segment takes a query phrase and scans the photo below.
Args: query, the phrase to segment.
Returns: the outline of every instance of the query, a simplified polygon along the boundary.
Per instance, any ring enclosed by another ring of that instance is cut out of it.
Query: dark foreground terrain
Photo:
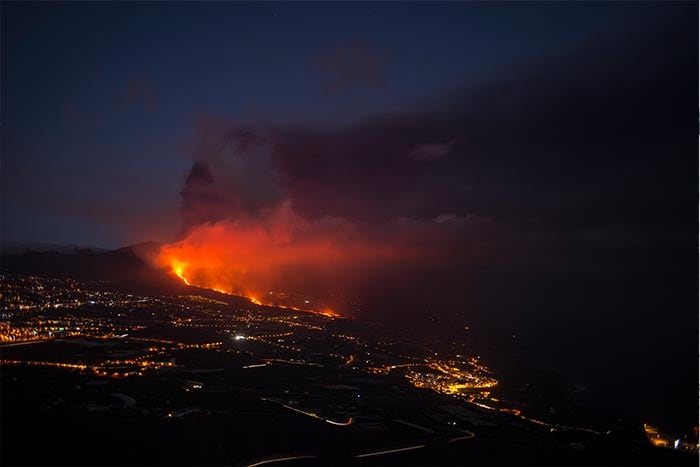
[[[307,465],[414,465],[423,464],[478,465],[558,464],[583,465],[697,465],[695,455],[653,447],[622,432],[606,436],[575,431],[555,430],[504,415],[493,416],[471,406],[462,413],[445,410],[462,405],[433,394],[393,388],[392,384],[383,384],[326,371],[303,372],[307,377],[281,367],[272,375],[246,377],[241,370],[197,375],[198,380],[210,389],[187,391],[182,378],[174,375],[135,380],[92,380],[90,376],[46,369],[4,368],[2,374],[2,464],[139,465],[249,465],[260,461],[297,457],[280,463]],[[340,377],[359,388],[367,402],[350,406],[358,414],[349,426],[334,425],[258,397],[261,392],[279,393],[278,387],[301,387],[316,392],[315,398],[331,407],[344,403],[346,398],[323,390],[316,382],[334,382]],[[129,394],[137,403],[120,399],[120,394]]]
[[[180,285],[130,287],[127,282],[101,277],[96,280],[70,278],[66,271],[58,275],[3,274],[0,284],[0,464],[7,465],[439,465],[697,465],[697,437],[685,436],[677,445],[643,422],[593,410],[578,397],[581,391],[561,377],[513,362],[473,340],[406,335],[382,325],[290,309],[256,305],[245,299]]]

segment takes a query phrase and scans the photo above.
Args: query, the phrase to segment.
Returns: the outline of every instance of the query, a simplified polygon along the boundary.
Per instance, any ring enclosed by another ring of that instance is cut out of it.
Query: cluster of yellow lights
[[[406,368],[422,366],[429,368],[432,372],[425,373],[413,371],[407,372],[405,376],[415,387],[428,388],[441,393],[455,395],[465,395],[475,390],[491,389],[499,383],[495,378],[482,374],[489,372],[482,366],[469,361],[474,367],[472,371],[457,367],[454,362],[432,361],[428,360],[422,363],[414,363],[377,368],[373,368],[374,372],[385,374],[396,368]]]
[[[20,360],[4,359],[0,361],[0,366],[38,366],[59,368],[66,369],[71,369],[83,371],[91,371],[96,375],[116,378],[120,378],[129,376],[142,375],[142,371],[137,370],[127,371],[114,371],[107,366],[90,366],[83,364],[75,364],[59,362],[43,361],[30,361]],[[142,370],[147,368],[158,369],[164,367],[171,367],[175,365],[170,362],[139,362],[138,365]],[[130,363],[136,364],[135,361]]]
[[[667,447],[671,444],[667,439],[662,438],[657,428],[652,426],[645,423],[644,425],[644,430],[647,437],[651,443],[658,447]]]

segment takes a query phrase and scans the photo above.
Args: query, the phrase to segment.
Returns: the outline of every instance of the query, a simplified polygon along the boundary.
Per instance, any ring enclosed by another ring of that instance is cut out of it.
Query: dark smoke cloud
[[[187,241],[169,247],[173,256],[192,248],[194,260],[202,257],[197,244],[217,246],[208,263],[236,264],[239,251],[257,267],[258,255],[245,253],[252,244],[265,261],[248,276],[243,267],[229,276],[242,290],[265,291],[274,272],[275,281],[318,294],[347,297],[339,311],[389,320],[426,330],[435,322],[460,331],[466,322],[481,333],[513,336],[546,361],[574,372],[597,372],[625,389],[634,380],[640,407],[670,384],[692,404],[694,382],[677,378],[695,363],[686,343],[697,342],[697,64],[697,25],[693,17],[668,29],[652,30],[586,46],[575,53],[511,70],[501,81],[453,91],[420,110],[370,116],[348,125],[249,125],[218,119],[203,120],[195,133],[194,162],[184,184],[182,210]],[[201,268],[189,277],[222,277],[215,269]],[[591,361],[614,361],[625,365],[591,369]],[[648,381],[648,365],[655,364],[656,382]],[[220,261],[220,251],[236,252]],[[619,396],[631,404],[629,390]]]
[[[694,207],[684,187],[694,185],[695,173],[679,173],[678,168],[687,163],[688,149],[695,147],[696,111],[688,92],[695,89],[695,76],[689,73],[698,57],[687,44],[695,40],[687,27],[674,30],[650,31],[631,39],[588,45],[572,55],[513,70],[508,79],[454,92],[421,111],[374,115],[345,126],[305,125],[254,126],[215,119],[204,120],[196,132],[195,161],[184,183],[182,209],[186,230],[202,223],[265,216],[285,201],[304,220],[334,219],[360,230],[371,241],[395,242],[463,265],[467,261],[507,268],[597,271],[617,271],[632,267],[657,267],[662,255],[639,256],[640,247],[652,252],[664,245],[682,246],[688,240],[683,210]]]

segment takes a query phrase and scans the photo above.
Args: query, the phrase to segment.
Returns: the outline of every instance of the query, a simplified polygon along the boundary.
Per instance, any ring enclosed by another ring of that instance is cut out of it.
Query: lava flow
[[[240,291],[235,291],[229,288],[222,286],[213,286],[197,282],[188,276],[188,271],[190,268],[188,263],[184,263],[173,258],[170,265],[172,273],[183,281],[187,285],[210,289],[225,294],[245,297],[250,300],[253,304],[260,306],[269,306],[298,311],[318,314],[333,318],[339,318],[341,315],[329,308],[315,309],[310,306],[305,308],[282,304],[277,300],[262,300],[253,295]],[[279,294],[268,293],[276,298],[279,298]],[[304,302],[310,303],[309,299]]]
[[[247,298],[254,304],[312,312],[334,317],[341,316],[336,311],[328,309],[324,302],[330,301],[337,306],[343,306],[336,301],[352,281],[365,276],[365,272],[394,261],[402,255],[397,245],[389,244],[362,232],[350,223],[330,218],[308,221],[295,213],[290,202],[284,202],[257,216],[242,215],[235,219],[204,223],[191,227],[185,237],[175,242],[163,245],[155,258],[155,266],[169,270],[187,284]]]
[[[166,268],[188,285],[211,289],[222,293],[246,297],[254,304],[305,311],[336,317],[341,315],[309,297],[320,297],[340,282],[342,268],[350,266],[375,253],[362,242],[340,241],[335,233],[319,229],[301,220],[283,207],[262,221],[258,219],[201,224],[193,228],[184,239],[161,246],[155,262],[158,267]]]

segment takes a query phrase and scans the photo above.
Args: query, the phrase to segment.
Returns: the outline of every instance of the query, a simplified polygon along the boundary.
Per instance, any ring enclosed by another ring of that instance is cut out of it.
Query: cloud
[[[224,119],[210,118],[199,120],[190,150],[195,161],[186,176],[181,194],[183,199],[181,211],[183,218],[183,231],[203,222],[213,222],[230,218],[259,215],[275,207],[282,199],[275,169],[271,164],[271,154],[273,142],[267,134],[269,130],[230,122]]]
[[[695,148],[696,110],[685,94],[695,86],[691,61],[685,56],[686,30],[652,31],[628,40],[587,46],[572,54],[514,71],[506,80],[454,91],[419,110],[369,116],[349,125],[252,125],[218,119],[202,119],[196,130],[191,152],[194,160],[183,189],[184,245],[205,233],[223,235],[215,244],[236,251],[239,240],[246,244],[249,226],[285,225],[290,235],[279,258],[319,258],[305,249],[316,242],[331,246],[324,265],[335,265],[335,289],[350,284],[350,278],[424,277],[431,270],[455,270],[458,278],[482,269],[534,271],[621,271],[633,264],[646,268],[657,267],[664,259],[654,256],[641,261],[640,249],[685,242],[687,226],[679,214],[688,202],[678,172],[688,150]],[[263,229],[254,248],[260,251],[278,251],[277,235]],[[319,265],[312,261],[295,263],[295,277],[318,276]],[[267,259],[268,272],[286,269],[288,264]],[[373,260],[375,251],[393,251],[379,263]],[[270,283],[256,279],[255,288],[262,290]],[[335,225],[332,235],[326,226]]]
[[[667,184],[666,196],[676,196],[668,177],[675,175],[674,166],[679,162],[667,149],[678,144],[693,121],[686,122],[678,107],[689,81],[679,45],[686,39],[681,32],[654,32],[629,41],[585,47],[573,54],[521,70],[507,80],[455,91],[424,110],[370,116],[351,124],[333,127],[308,125],[256,126],[221,121],[202,121],[195,134],[193,174],[205,166],[213,175],[212,182],[187,184],[183,195],[186,204],[199,198],[217,208],[196,218],[212,221],[242,213],[254,214],[289,198],[298,214],[310,220],[330,215],[357,223],[387,222],[400,217],[431,219],[445,212],[511,220],[543,227],[567,228],[578,222],[606,224],[616,223],[616,216],[608,207],[610,198],[627,207],[624,222],[652,220],[651,211],[659,203],[650,187]]]
[[[410,152],[410,157],[417,160],[429,161],[441,158],[448,154],[455,142],[455,138],[446,143],[419,144]]]

